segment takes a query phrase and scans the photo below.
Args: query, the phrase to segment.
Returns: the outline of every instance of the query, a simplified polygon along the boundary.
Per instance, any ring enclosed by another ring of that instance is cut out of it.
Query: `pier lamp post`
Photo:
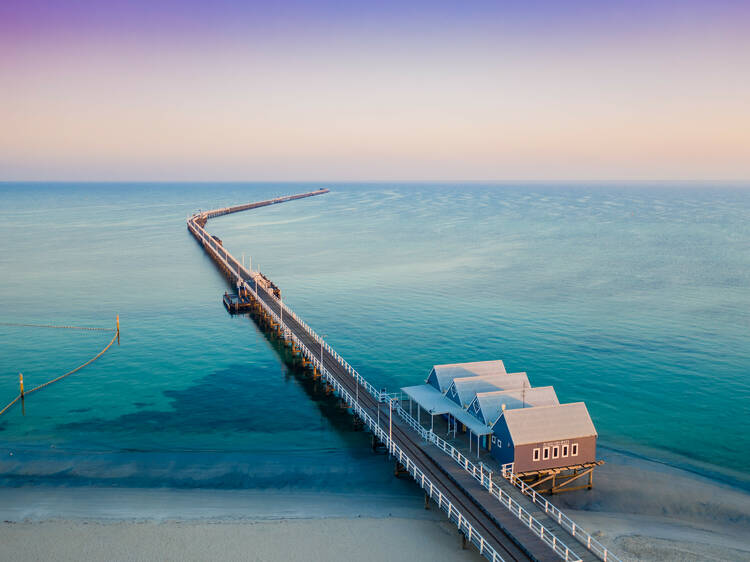
[[[393,397],[389,397],[389,455],[393,455],[392,427],[392,413]]]
[[[320,362],[321,374],[322,376],[323,360],[323,344],[324,340],[327,336],[327,334],[322,334],[320,340]]]
[[[381,389],[378,396],[377,407],[377,424],[379,432],[380,430],[380,412],[381,408],[380,405],[382,402],[383,395],[386,389],[385,388],[381,388]]]

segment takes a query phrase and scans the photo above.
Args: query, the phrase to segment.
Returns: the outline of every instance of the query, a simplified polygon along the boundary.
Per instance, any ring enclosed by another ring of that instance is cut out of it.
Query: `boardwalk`
[[[448,516],[467,540],[476,546],[481,554],[491,560],[617,560],[604,549],[602,553],[590,550],[592,538],[581,531],[574,540],[569,534],[565,539],[573,542],[570,546],[565,543],[560,529],[553,530],[557,523],[547,520],[544,525],[528,511],[540,511],[519,492],[512,498],[506,490],[513,485],[482,471],[450,446],[420,426],[401,406],[396,396],[375,389],[270,290],[268,280],[257,272],[246,270],[205,228],[208,218],[326,193],[327,189],[318,191],[199,213],[188,219],[188,228],[234,285],[246,291],[269,321],[291,345],[310,361],[336,393],[351,407],[353,412],[425,491],[427,497],[431,498]],[[581,539],[587,536],[588,545]]]

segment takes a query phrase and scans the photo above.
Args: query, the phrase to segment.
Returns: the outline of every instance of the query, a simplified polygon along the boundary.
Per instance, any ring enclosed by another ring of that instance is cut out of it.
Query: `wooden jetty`
[[[197,213],[187,219],[187,228],[231,283],[249,302],[249,309],[259,326],[280,338],[313,370],[313,376],[324,383],[329,391],[336,394],[362,427],[373,434],[373,448],[381,447],[394,459],[396,475],[408,473],[424,491],[426,509],[432,501],[457,526],[464,545],[472,543],[484,557],[495,562],[515,560],[618,560],[611,552],[568,518],[533,489],[523,489],[524,481],[516,482],[511,470],[497,474],[473,463],[451,445],[419,424],[402,406],[401,395],[376,388],[363,377],[291,309],[282,302],[280,291],[266,276],[245,267],[224,248],[223,244],[205,230],[206,222],[213,217],[328,193],[327,188],[316,191]],[[228,309],[235,301],[230,298],[223,300]]]

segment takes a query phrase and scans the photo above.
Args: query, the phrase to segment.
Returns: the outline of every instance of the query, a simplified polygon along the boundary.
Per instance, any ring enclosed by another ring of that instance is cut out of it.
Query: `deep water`
[[[0,322],[111,326],[120,313],[122,341],[90,367],[35,395],[0,418],[0,483],[287,489],[399,494],[418,492],[392,477],[387,462],[369,452],[369,437],[353,430],[348,416],[281,363],[278,353],[248,318],[228,316],[220,301],[227,284],[185,228],[189,212],[328,186],[331,194],[211,220],[208,226],[238,258],[243,255],[281,286],[286,302],[377,386],[393,388],[422,382],[432,364],[501,358],[513,371],[526,371],[534,386],[554,385],[561,401],[586,401],[604,446],[663,461],[750,489],[750,197],[748,186],[697,184],[296,184],[0,184]],[[19,371],[30,388],[88,359],[109,341],[108,333],[0,326],[0,408],[16,394]]]

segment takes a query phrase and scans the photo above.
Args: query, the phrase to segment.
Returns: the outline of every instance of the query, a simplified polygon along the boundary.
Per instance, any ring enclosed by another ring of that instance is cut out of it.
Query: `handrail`
[[[562,512],[562,511],[527,484],[512,471],[514,467],[513,463],[508,463],[502,466],[502,476],[507,480],[520,489],[523,494],[531,498],[534,503],[539,505],[544,508],[545,513],[551,516],[562,527],[567,531],[589,550],[603,560],[620,562],[619,558],[614,555],[603,545]]]
[[[451,445],[439,437],[433,432],[426,429],[399,404],[395,409],[404,420],[427,441],[432,443],[448,455],[470,474],[504,506],[528,527],[537,536],[550,546],[563,560],[580,559],[577,555],[561,540],[545,527],[493,481],[492,476],[492,471],[486,470],[482,467],[478,467]]]

